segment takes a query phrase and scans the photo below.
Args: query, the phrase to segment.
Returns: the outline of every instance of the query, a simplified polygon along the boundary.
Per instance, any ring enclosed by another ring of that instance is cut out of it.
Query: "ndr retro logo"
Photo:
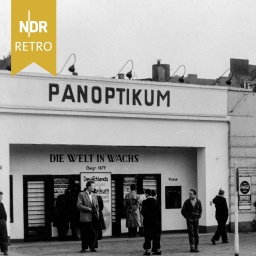
[[[28,20],[24,22],[25,21],[20,21],[19,24],[19,33],[27,33],[28,38],[30,38],[31,34],[34,33],[40,33],[40,34],[44,33],[48,33],[48,29],[47,28],[48,24],[47,21],[43,21],[41,20],[39,21],[31,20],[30,10],[28,10]],[[52,47],[52,43],[50,42],[31,41],[25,42],[20,42],[16,41],[15,44],[15,50],[18,51],[51,51]]]

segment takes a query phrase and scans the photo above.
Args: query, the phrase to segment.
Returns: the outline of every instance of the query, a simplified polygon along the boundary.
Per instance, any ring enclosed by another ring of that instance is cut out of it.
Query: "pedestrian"
[[[143,215],[141,214],[142,204],[145,199],[146,199],[145,190],[143,187],[143,194],[138,195],[140,196],[139,200],[140,204],[139,207],[140,213],[141,227],[139,227],[139,234],[140,236],[144,236],[144,232],[143,221]]]
[[[144,231],[145,243],[144,241],[143,248],[147,251],[142,255],[150,255],[151,253],[151,244],[152,242],[152,247],[153,255],[161,255],[161,247],[160,243],[161,233],[161,209],[158,201],[152,197],[152,193],[150,189],[146,189],[145,192],[146,198],[147,199],[142,202],[142,208],[141,213],[144,217],[143,221]]]
[[[222,239],[222,243],[229,243],[227,236],[226,225],[226,224],[228,217],[228,208],[225,196],[225,191],[221,189],[220,189],[217,196],[213,199],[213,203],[215,204],[216,212],[215,216],[217,221],[218,225],[217,229],[214,235],[211,240],[211,241],[213,245],[217,244],[215,242],[219,240],[220,236]]]
[[[58,232],[58,239],[62,241],[68,240],[67,239],[67,234],[69,229],[70,215],[70,210],[71,208],[69,194],[69,189],[66,189],[64,194],[62,194],[57,197],[55,209],[53,226],[57,228]]]
[[[189,194],[189,199],[186,200],[183,205],[181,212],[187,223],[187,228],[189,237],[190,249],[191,247],[190,252],[199,252],[198,248],[199,240],[199,234],[198,236],[199,228],[199,220],[201,217],[202,211],[202,207],[201,202],[197,197],[197,191],[194,189],[190,189]]]
[[[80,230],[81,234],[82,246],[81,252],[84,253],[89,248],[91,252],[96,252],[95,248],[98,248],[97,237],[97,230],[99,215],[99,207],[97,197],[93,192],[95,188],[95,183],[92,181],[88,181],[86,184],[86,190],[79,193],[77,203],[77,207],[80,211]]]
[[[7,218],[7,216],[4,205],[2,202],[3,198],[3,192],[0,191],[0,248],[2,253],[3,251],[4,255],[8,255],[8,243],[7,228],[6,224]]]
[[[80,240],[80,227],[79,229],[80,223],[80,212],[77,207],[77,203],[78,195],[80,192],[80,186],[72,180],[70,180],[69,191],[70,189],[70,207],[71,205],[70,212],[70,226],[72,233],[72,239],[76,241],[76,240]]]
[[[137,228],[140,227],[141,227],[140,212],[139,207],[140,203],[139,199],[140,197],[136,192],[136,185],[134,184],[133,183],[130,187],[131,191],[125,197],[124,204],[124,208],[126,215],[126,226],[128,229],[129,237],[136,237],[137,233]]]
[[[102,231],[106,229],[106,227],[103,214],[104,205],[103,200],[101,196],[97,194],[98,203],[99,207],[99,215],[98,228],[97,232],[98,236],[98,240],[101,240],[103,236],[102,235]],[[95,193],[99,192],[95,189],[94,193]]]

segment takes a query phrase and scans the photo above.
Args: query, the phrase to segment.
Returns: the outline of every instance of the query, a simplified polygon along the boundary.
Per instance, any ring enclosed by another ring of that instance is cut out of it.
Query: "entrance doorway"
[[[69,185],[71,181],[80,184],[80,175],[23,175],[24,193],[24,241],[40,241],[49,240],[58,235],[56,229],[52,227],[52,223],[54,218],[54,209],[56,202],[57,197],[62,194],[64,194]]]
[[[142,190],[148,188],[157,191],[157,199],[161,205],[161,174],[145,174],[125,175],[121,175],[112,175],[112,236],[120,236],[125,234],[129,231],[126,227],[126,223],[124,207],[124,199],[125,195],[129,193],[131,184],[135,184],[137,187],[137,194],[141,195],[145,192]]]

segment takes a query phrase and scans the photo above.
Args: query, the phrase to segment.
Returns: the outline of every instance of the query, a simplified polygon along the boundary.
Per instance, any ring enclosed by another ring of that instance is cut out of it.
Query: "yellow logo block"
[[[53,75],[56,76],[56,0],[12,0],[11,13],[11,55],[12,59],[11,68],[11,75],[15,75],[23,69],[34,62],[46,70]]]

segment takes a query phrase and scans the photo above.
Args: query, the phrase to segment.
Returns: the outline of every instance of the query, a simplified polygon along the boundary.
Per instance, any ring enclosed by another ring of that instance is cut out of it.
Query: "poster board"
[[[97,190],[97,196],[101,196],[104,204],[103,215],[106,227],[106,228],[103,232],[103,236],[112,236],[112,228],[111,207],[112,203],[111,198],[111,173],[101,172],[92,172],[94,173],[88,172],[81,172],[80,174],[80,178],[81,190],[83,191],[86,187],[86,182],[90,180],[95,182],[95,187]]]
[[[238,190],[238,209],[241,210],[251,210],[251,177],[247,176],[245,177],[241,176],[239,177]]]

